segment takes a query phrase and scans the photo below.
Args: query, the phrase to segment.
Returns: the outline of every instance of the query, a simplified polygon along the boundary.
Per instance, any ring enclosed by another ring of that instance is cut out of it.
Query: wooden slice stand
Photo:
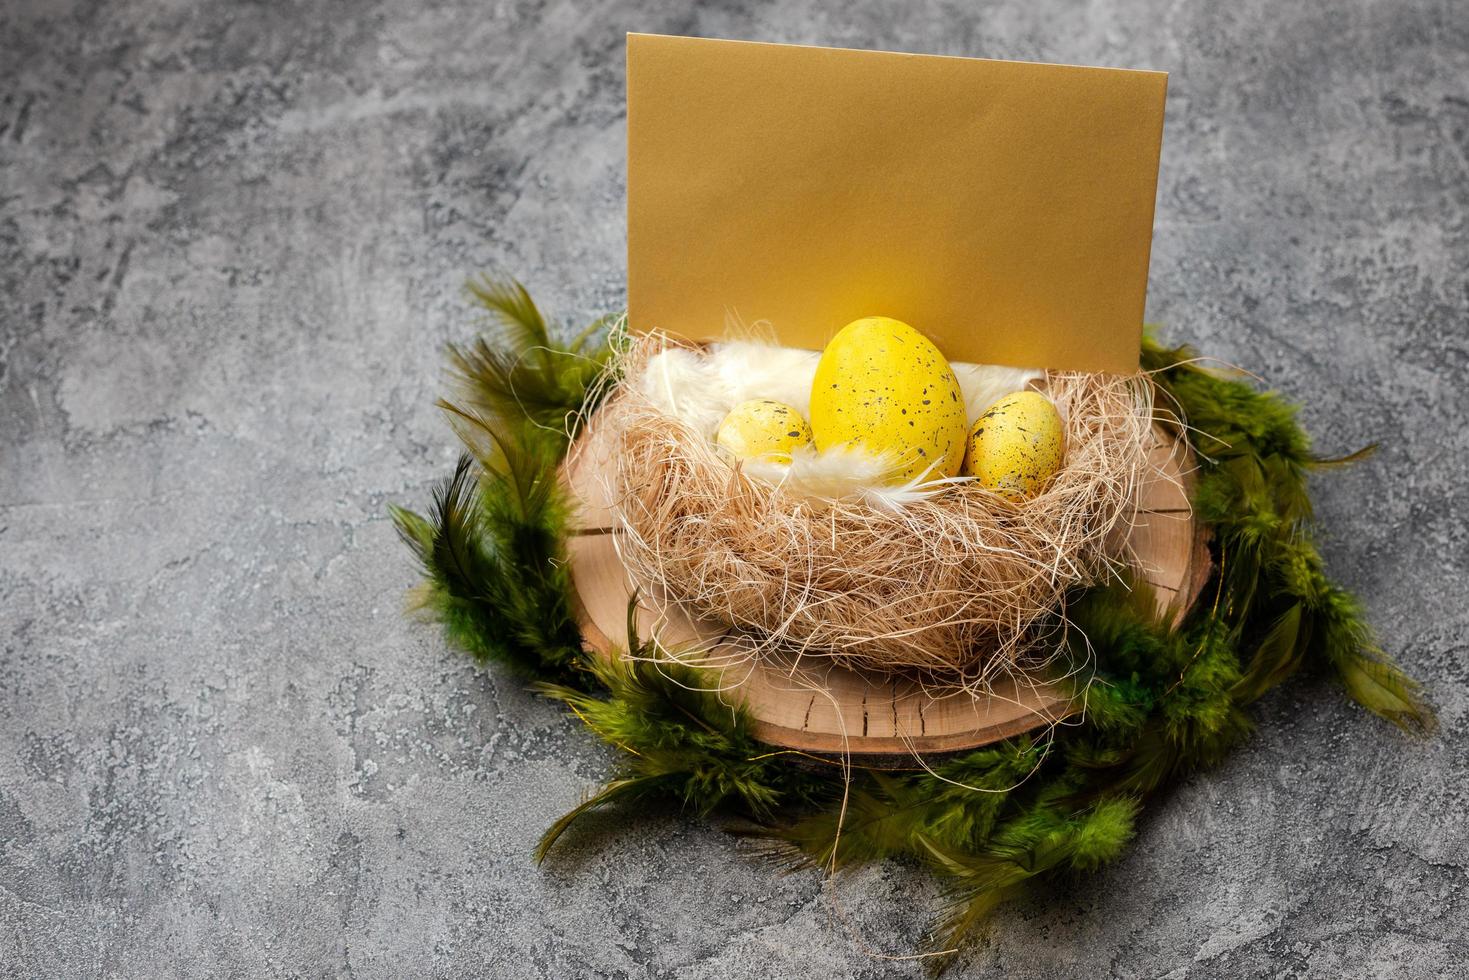
[[[794,663],[765,655],[753,660],[733,639],[728,625],[699,619],[677,604],[662,601],[659,591],[647,583],[635,583],[620,560],[602,472],[607,468],[594,439],[585,437],[574,446],[562,474],[577,506],[569,547],[572,576],[580,607],[578,613],[586,645],[601,656],[615,656],[625,648],[629,601],[637,594],[636,622],[640,636],[656,636],[666,649],[689,649],[731,701],[743,700],[753,718],[756,737],[769,744],[815,753],[891,756],[948,752],[980,746],[1056,722],[1080,708],[1062,688],[1044,683],[1001,682],[986,698],[957,693],[934,698],[915,680],[836,666],[813,656]],[[1195,526],[1188,498],[1192,483],[1192,462],[1184,445],[1159,428],[1150,455],[1150,475],[1142,489],[1139,515],[1127,539],[1138,573],[1155,588],[1160,612],[1176,624],[1196,599],[1210,572],[1205,535]]]

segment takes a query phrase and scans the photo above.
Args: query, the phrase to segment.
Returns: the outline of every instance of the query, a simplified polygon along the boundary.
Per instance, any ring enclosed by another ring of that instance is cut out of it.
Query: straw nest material
[[[907,670],[965,685],[983,684],[1018,665],[1032,669],[1041,636],[1064,625],[1063,598],[1070,588],[1097,583],[1115,569],[1123,530],[1136,510],[1136,493],[1146,469],[1152,414],[1152,386],[1146,377],[1047,372],[1039,384],[1065,420],[1066,454],[1062,468],[1041,494],[1017,504],[969,482],[893,495],[860,494],[822,500],[722,457],[710,439],[707,424],[674,415],[649,394],[643,377],[670,341],[655,336],[634,341],[620,358],[621,377],[591,424],[591,441],[603,457],[622,561],[648,591],[734,626],[755,654],[774,649],[866,669]],[[708,357],[695,348],[681,357]]]

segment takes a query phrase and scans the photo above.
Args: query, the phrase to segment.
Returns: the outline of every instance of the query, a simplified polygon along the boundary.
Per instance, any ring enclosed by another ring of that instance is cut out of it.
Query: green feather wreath
[[[747,714],[703,690],[694,669],[668,661],[629,624],[627,646],[638,659],[587,656],[576,623],[565,552],[566,508],[556,472],[578,421],[596,407],[621,319],[605,318],[563,343],[518,282],[481,279],[469,288],[500,336],[449,350],[455,391],[443,405],[468,449],[423,516],[395,507],[396,526],[425,571],[414,601],[444,624],[450,641],[485,664],[500,664],[529,679],[537,692],[564,703],[595,735],[624,752],[620,776],[550,827],[535,853],[540,861],[577,817],[603,806],[642,803],[739,816],[739,832],[762,837],[780,864],[835,869],[858,862],[905,855],[943,876],[950,905],[934,937],[942,949],[955,950],[996,906],[1037,877],[1093,870],[1123,853],[1145,800],[1176,778],[1215,764],[1251,731],[1248,705],[1299,671],[1327,672],[1361,705],[1411,733],[1428,733],[1435,722],[1417,687],[1377,646],[1357,599],[1328,580],[1312,535],[1308,474],[1368,455],[1329,459],[1314,456],[1292,406],[1276,395],[1199,366],[1193,351],[1143,341],[1142,363],[1187,422],[1201,465],[1193,502],[1197,518],[1210,528],[1215,570],[1199,601],[1176,631],[1161,623],[1144,582],[1118,583],[1074,596],[1067,613],[1091,648],[1075,657],[1092,665],[1081,722],[1058,729],[1044,745],[1028,735],[944,758],[919,772],[897,772],[838,765],[756,741]]]

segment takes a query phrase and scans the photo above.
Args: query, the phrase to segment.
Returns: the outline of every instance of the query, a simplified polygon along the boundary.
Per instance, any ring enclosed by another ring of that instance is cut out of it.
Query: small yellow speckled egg
[[[927,471],[930,478],[956,476],[963,459],[967,421],[963,396],[951,367],[937,347],[914,328],[894,318],[873,316],[855,320],[836,334],[823,351],[812,385],[811,424],[816,448],[823,451],[842,443],[894,462],[890,480],[901,484]]]
[[[990,406],[976,422],[970,432],[963,472],[975,477],[982,486],[1016,500],[1032,497],[1041,491],[1063,464],[1065,435],[1061,418],[1051,401],[1038,392],[1028,390],[1007,395]]]
[[[752,399],[736,405],[720,424],[716,434],[716,443],[738,459],[761,459],[788,464],[794,451],[812,442],[811,429],[798,410],[787,404],[769,399]]]

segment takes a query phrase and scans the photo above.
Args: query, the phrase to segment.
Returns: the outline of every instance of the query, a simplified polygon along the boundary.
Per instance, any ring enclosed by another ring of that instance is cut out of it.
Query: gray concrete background
[[[1388,649],[1428,684],[1444,725],[1435,741],[1413,744],[1312,681],[1267,699],[1256,738],[1219,770],[1190,780],[1153,811],[1128,857],[1109,871],[1006,909],[959,975],[1034,977],[1464,976],[1469,957],[1466,464],[1469,414],[1469,11],[1460,0],[1286,4],[1277,0],[972,4],[413,3],[3,0],[0,28],[0,969],[13,976],[305,976],[708,977],[919,975],[861,951],[913,952],[937,895],[931,880],[899,864],[874,867],[840,881],[838,918],[815,873],[775,878],[740,844],[691,819],[606,820],[538,870],[528,857],[539,831],[609,773],[612,757],[559,711],[447,651],[438,634],[399,615],[414,572],[384,513],[389,502],[419,503],[456,451],[431,403],[440,382],[439,345],[472,331],[458,285],[481,267],[520,274],[547,306],[581,318],[621,304],[624,263],[622,33],[635,29],[1171,70],[1149,316],[1296,397],[1325,451],[1382,440],[1380,457],[1318,486],[1330,569],[1365,596]]]

